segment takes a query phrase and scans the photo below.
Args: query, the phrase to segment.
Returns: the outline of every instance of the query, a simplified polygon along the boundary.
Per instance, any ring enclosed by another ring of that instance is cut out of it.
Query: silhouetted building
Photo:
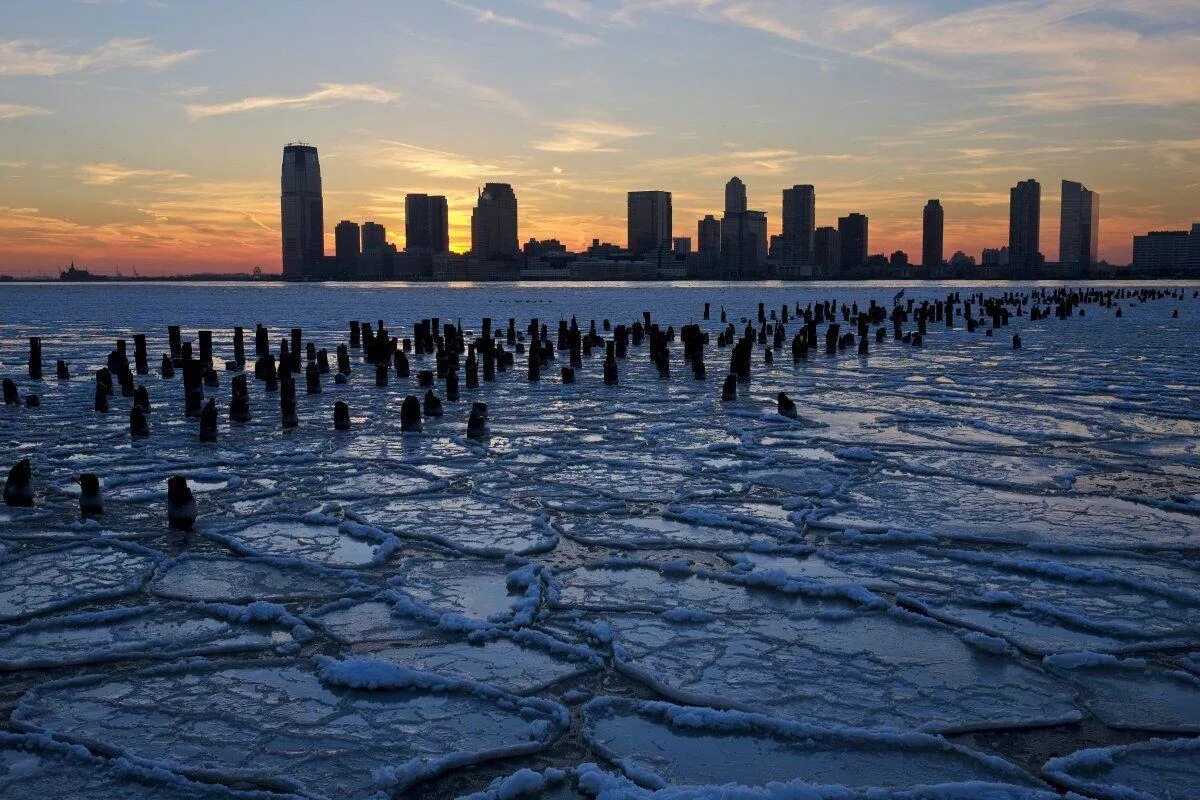
[[[1153,231],[1141,236],[1135,236],[1133,242],[1133,256],[1132,269],[1137,275],[1158,276],[1167,276],[1180,275],[1188,271],[1200,225],[1194,225],[1191,232],[1185,230],[1171,231]]]
[[[859,213],[852,213],[847,216],[839,218],[838,227],[841,254],[840,267],[843,272],[854,270],[865,266],[868,254],[868,217]]]
[[[323,220],[323,201],[319,161],[316,147],[295,142],[284,147],[281,180],[282,273],[284,278],[312,277],[320,271],[324,257]]]
[[[1193,223],[1190,234],[1190,242],[1188,264],[1188,270],[1191,276],[1200,276],[1200,223]]]
[[[747,209],[747,194],[745,184],[737,177],[733,177],[727,184],[725,190],[725,206],[724,210],[726,214],[736,214],[745,212]]]
[[[797,185],[783,191],[782,220],[782,232],[783,258],[798,264],[812,264],[815,227],[815,188],[811,185]]]
[[[627,206],[627,244],[629,252],[635,255],[641,255],[671,248],[673,229],[671,192],[662,191],[634,191],[628,193]]]
[[[1062,187],[1059,261],[1065,267],[1074,267],[1086,272],[1094,267],[1098,260],[1099,196],[1077,182],[1062,180]]]
[[[1009,264],[1009,250],[1007,246],[999,248],[985,248],[982,252],[982,265],[986,267],[1007,267]]]
[[[617,255],[623,252],[622,248],[618,245],[614,243],[606,243],[602,242],[598,239],[593,239],[590,247],[586,249],[586,254],[592,256],[608,256]]]
[[[353,221],[343,220],[335,226],[335,257],[338,268],[339,277],[355,277],[357,270],[357,265],[361,250],[360,226]]]
[[[889,258],[889,266],[895,270],[907,268],[910,264],[908,254],[903,251],[894,251]]]
[[[472,214],[472,255],[479,259],[501,259],[515,257],[518,253],[518,204],[511,185],[504,183],[487,183],[479,192],[477,204]]]
[[[841,272],[841,250],[839,230],[830,226],[816,228],[814,235],[814,260],[820,271],[818,277],[829,278],[835,277]]]
[[[944,255],[944,212],[939,200],[933,199],[926,204],[923,215],[922,266],[930,270],[940,268],[943,262]]]
[[[1040,211],[1041,187],[1036,179],[1028,179],[1017,184],[1010,192],[1010,218],[1009,251],[1010,266],[1019,275],[1032,275],[1039,271],[1044,262],[1040,249]]]
[[[382,252],[386,247],[386,227],[372,221],[363,222],[361,229],[361,252],[369,254]]]
[[[955,273],[970,274],[974,269],[976,265],[975,258],[967,255],[961,251],[956,251],[950,258],[948,264]]]
[[[552,255],[563,255],[567,254],[567,248],[557,239],[538,240],[532,237],[522,248],[524,255],[529,258],[540,258]]]
[[[673,242],[673,252],[677,255],[689,255],[692,251],[692,239],[689,237],[674,237]]]
[[[448,205],[445,196],[433,196],[422,194],[407,194],[405,200],[406,251],[413,252],[445,253],[449,251],[448,214]]]
[[[712,215],[706,215],[698,224],[697,234],[698,252],[702,254],[719,254],[721,247],[721,223]]]
[[[721,249],[726,277],[735,279],[761,277],[768,257],[769,240],[767,233],[767,220],[765,212],[748,210],[745,184],[735,176],[727,184],[725,190],[725,211],[721,224]]]

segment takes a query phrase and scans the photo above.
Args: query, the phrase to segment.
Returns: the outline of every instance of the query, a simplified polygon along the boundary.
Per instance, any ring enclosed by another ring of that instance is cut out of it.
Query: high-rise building
[[[923,227],[922,266],[931,270],[941,267],[944,255],[944,212],[939,199],[930,199],[925,207],[923,214]]]
[[[518,203],[511,185],[504,183],[487,183],[479,192],[477,204],[472,214],[472,255],[479,259],[503,259],[515,257],[519,253],[518,238]]]
[[[444,253],[449,251],[448,220],[448,206],[445,196],[433,196],[422,194],[407,194],[405,200],[406,250],[412,252]]]
[[[1040,211],[1041,189],[1039,182],[1033,178],[1020,182],[1010,190],[1010,218],[1009,251],[1010,265],[1019,276],[1034,273],[1042,267],[1044,260],[1040,251]]]
[[[738,177],[734,177],[726,184],[725,193],[725,214],[732,214],[744,213],[747,209],[747,194],[745,185]]]
[[[721,223],[712,215],[707,215],[698,222],[697,232],[698,252],[702,254],[719,254],[721,247]]]
[[[1166,277],[1180,275],[1188,271],[1200,225],[1194,225],[1191,232],[1185,230],[1171,231],[1153,231],[1141,236],[1135,236],[1133,242],[1133,257],[1132,268],[1135,274]]]
[[[1099,195],[1077,182],[1062,180],[1062,189],[1059,262],[1065,266],[1071,266],[1087,271],[1094,267],[1098,260]]]
[[[692,241],[691,237],[674,237],[673,242],[673,252],[677,255],[689,255],[692,251]]]
[[[662,191],[634,191],[628,193],[627,206],[627,248],[632,254],[641,255],[670,249],[673,235],[672,196],[670,192]]]
[[[356,273],[358,260],[361,252],[360,226],[353,221],[343,220],[335,226],[335,257],[339,269],[340,277],[353,277]]]
[[[324,257],[323,202],[319,161],[316,147],[300,143],[295,143],[284,146],[281,180],[282,273],[284,278],[297,278],[313,276],[320,271]]]
[[[783,258],[797,264],[812,265],[815,227],[815,188],[811,185],[797,185],[783,191],[782,220],[782,230]]]
[[[371,254],[383,252],[386,247],[386,227],[372,221],[363,222],[361,229],[361,252],[365,254]]]
[[[1190,235],[1188,265],[1188,272],[1193,277],[1200,276],[1200,223],[1193,223],[1191,227]]]
[[[841,256],[839,265],[844,272],[864,267],[867,261],[869,243],[868,236],[868,217],[859,213],[852,213],[847,216],[839,218],[838,229]]]
[[[837,277],[841,269],[841,252],[839,230],[830,226],[815,228],[814,237],[814,263],[820,270],[819,277],[829,278]]]

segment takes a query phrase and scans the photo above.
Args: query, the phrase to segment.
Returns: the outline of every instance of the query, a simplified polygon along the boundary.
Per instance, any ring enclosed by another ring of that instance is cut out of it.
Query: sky
[[[287,0],[6,0],[0,32],[0,274],[51,274],[71,260],[100,272],[279,272],[279,172],[283,144],[299,139],[320,148],[328,253],[338,219],[379,221],[403,247],[403,196],[411,191],[446,195],[450,202],[452,250],[468,249],[470,209],[484,181],[511,182],[519,198],[521,239],[555,237],[575,249],[597,238],[624,244],[627,190],[672,190],[675,236],[695,236],[698,218],[722,211],[724,183],[735,174],[747,182],[750,207],[767,211],[772,234],[780,228],[781,189],[802,182],[816,185],[818,226],[855,210],[870,216],[870,252],[904,251],[919,258],[921,210],[929,198],[940,198],[946,210],[946,254],[1007,244],[1008,189],[1030,176],[1042,182],[1042,251],[1056,260],[1060,181],[1077,179],[1101,195],[1100,257],[1128,264],[1132,235],[1154,229],[1181,229],[1200,219],[1200,0],[862,0]]]

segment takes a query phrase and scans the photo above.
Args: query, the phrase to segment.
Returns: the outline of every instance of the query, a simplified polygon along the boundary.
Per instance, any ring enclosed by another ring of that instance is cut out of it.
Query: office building
[[[1044,263],[1040,250],[1040,211],[1041,187],[1036,179],[1028,179],[1017,184],[1010,192],[1010,218],[1009,251],[1010,265],[1018,277],[1036,274]]]
[[[448,216],[448,205],[445,196],[433,196],[422,194],[407,194],[405,200],[406,251],[417,253],[445,253],[449,251]]]
[[[386,227],[372,221],[367,221],[362,224],[361,231],[361,253],[372,254],[383,252],[386,247]]]
[[[673,225],[672,212],[672,197],[670,192],[662,191],[634,191],[628,193],[627,204],[627,249],[631,254],[641,255],[670,249],[672,244]]]
[[[692,241],[691,237],[674,237],[673,242],[673,252],[677,255],[689,255],[692,251]]]
[[[1143,276],[1170,276],[1181,275],[1189,271],[1190,263],[1200,225],[1194,225],[1191,232],[1185,230],[1169,231],[1153,231],[1141,236],[1135,236],[1133,242],[1133,258],[1132,269],[1135,274]]]
[[[360,226],[353,221],[343,220],[335,226],[335,257],[340,277],[354,277],[356,273],[358,260],[361,252],[361,243]]]
[[[719,254],[721,247],[721,222],[712,215],[707,215],[698,222],[697,233],[698,252],[702,254]]]
[[[840,244],[840,269],[845,272],[861,268],[867,263],[869,242],[868,235],[868,217],[859,213],[852,213],[847,216],[839,218],[838,225],[838,232]]]
[[[818,277],[829,278],[837,277],[841,270],[841,250],[839,232],[835,227],[825,226],[814,229],[814,261],[819,270]]]
[[[324,257],[322,184],[317,148],[303,143],[295,143],[284,146],[281,179],[282,274],[284,278],[299,278],[315,276],[321,270]]]
[[[506,259],[515,257],[519,253],[518,238],[518,203],[511,185],[504,183],[487,183],[479,192],[476,206],[472,214],[472,255],[477,259]]]
[[[725,190],[725,205],[724,210],[726,214],[736,214],[745,212],[747,209],[747,193],[745,185],[739,178],[735,176],[727,184]]]
[[[811,185],[797,185],[783,191],[782,218],[782,256],[785,261],[807,265],[813,263],[813,255],[815,224],[815,188]]]
[[[1093,268],[1098,260],[1099,195],[1077,182],[1062,180],[1059,262],[1065,267],[1072,267],[1085,272]]]
[[[944,212],[939,200],[933,199],[928,201],[923,214],[922,266],[930,270],[940,268],[943,262],[944,244]]]

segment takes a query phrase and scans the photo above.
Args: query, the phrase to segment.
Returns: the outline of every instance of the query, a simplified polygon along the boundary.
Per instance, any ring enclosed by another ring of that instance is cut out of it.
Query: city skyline
[[[487,183],[510,183],[521,197],[520,240],[556,238],[577,251],[594,239],[625,242],[627,191],[648,187],[671,191],[676,232],[699,239],[695,222],[722,209],[721,184],[735,174],[748,184],[750,208],[766,212],[768,235],[783,235],[783,189],[816,186],[814,232],[857,210],[869,217],[872,252],[906,251],[915,263],[922,257],[922,208],[939,197],[945,212],[945,253],[1005,246],[1008,190],[1031,175],[1043,182],[1041,248],[1048,262],[1060,259],[1058,181],[1078,180],[1104,199],[1096,253],[1101,260],[1128,264],[1134,235],[1189,227],[1200,188],[1200,145],[1193,122],[1200,101],[1197,5],[1189,2],[1119,0],[1102,10],[1071,0],[1005,3],[938,0],[923,5],[701,0],[645,3],[523,0],[422,3],[419,26],[411,10],[365,1],[283,15],[279,3],[258,3],[229,27],[209,5],[46,1],[21,3],[0,39],[0,274],[55,272],[72,259],[100,271],[135,266],[143,273],[280,270],[278,147],[297,138],[318,145],[325,173],[324,250],[333,254],[337,220],[376,221],[403,245],[406,194],[447,197],[450,249],[469,250],[475,191]],[[332,32],[350,20],[372,19],[374,32],[346,47]]]

